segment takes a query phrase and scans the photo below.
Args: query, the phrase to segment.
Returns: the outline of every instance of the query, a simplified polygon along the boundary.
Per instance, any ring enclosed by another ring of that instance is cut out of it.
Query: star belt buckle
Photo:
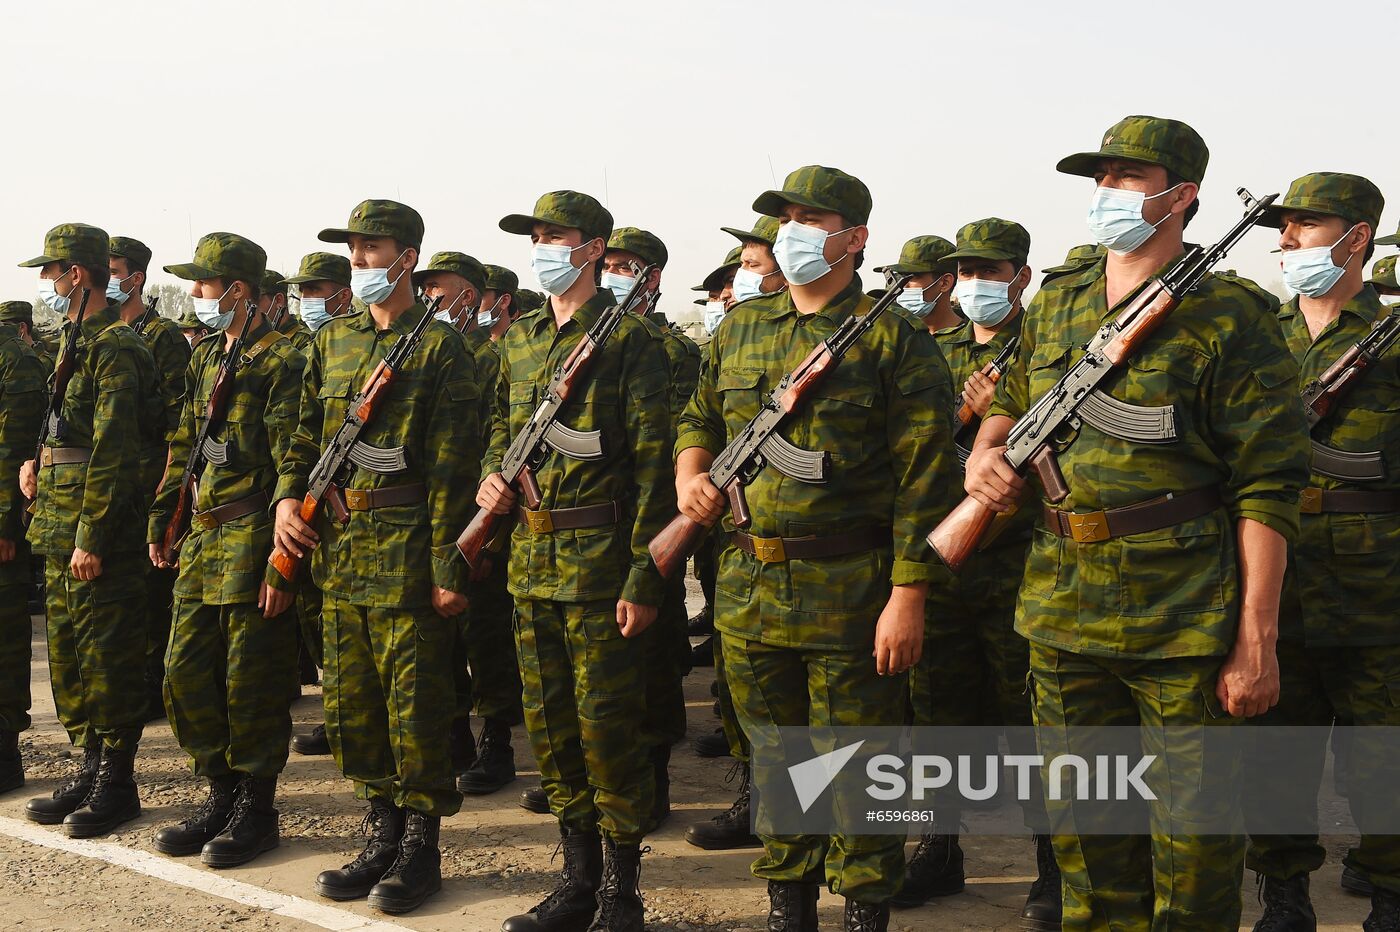
[[[1088,543],[1101,542],[1110,539],[1105,513],[1102,510],[1083,514],[1069,513],[1065,514],[1070,533],[1070,537],[1078,543]]]
[[[53,463],[53,448],[45,446],[41,449],[40,458],[40,463],[41,467],[52,467]]]
[[[353,511],[366,511],[370,509],[370,493],[366,490],[345,489],[343,492],[347,509]]]
[[[772,563],[785,562],[787,558],[782,537],[771,538],[751,537],[755,557],[763,563]]]
[[[551,512],[547,510],[533,511],[525,509],[526,524],[532,534],[543,534],[552,533],[554,529]]]
[[[203,530],[211,530],[219,527],[219,521],[214,516],[210,510],[203,512],[195,512],[192,516],[193,522]]]
[[[1315,487],[1307,487],[1302,490],[1300,496],[1300,513],[1314,515],[1322,513],[1322,490]]]

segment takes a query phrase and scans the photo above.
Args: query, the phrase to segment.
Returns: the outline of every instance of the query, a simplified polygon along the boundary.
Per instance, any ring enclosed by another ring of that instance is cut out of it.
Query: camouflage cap
[[[287,283],[280,272],[270,269],[265,269],[260,282],[260,290],[263,295],[280,294],[285,295],[287,291]]]
[[[1106,131],[1098,151],[1076,153],[1060,160],[1055,168],[1062,173],[1092,177],[1102,159],[1118,158],[1160,165],[1184,180],[1200,184],[1204,178],[1209,158],[1209,151],[1203,139],[1192,127],[1181,121],[1143,115],[1133,115],[1124,118]]]
[[[1074,246],[1067,253],[1065,259],[1061,264],[1042,270],[1042,274],[1052,274],[1070,271],[1092,263],[1105,254],[1106,250],[1102,245],[1090,243]]]
[[[193,309],[187,311],[176,319],[176,323],[179,328],[183,330],[192,330],[207,329],[203,323],[198,318]]]
[[[96,227],[80,223],[64,223],[54,227],[45,234],[43,254],[19,264],[21,268],[41,267],[53,262],[68,261],[85,267],[106,269],[109,257],[109,238],[106,232]]]
[[[328,281],[343,287],[349,287],[351,280],[351,268],[349,260],[345,257],[326,252],[313,252],[303,257],[296,275],[284,280],[285,284],[303,284],[316,281]]]
[[[216,278],[239,280],[260,285],[266,268],[266,253],[259,245],[244,237],[224,231],[204,235],[197,244],[193,260],[188,263],[164,266],[165,271],[179,278],[192,281]]]
[[[765,244],[771,247],[775,244],[779,226],[776,218],[764,215],[759,217],[753,226],[752,230],[747,231],[736,228],[726,227],[720,227],[721,230],[737,238],[743,243],[755,242]]]
[[[1367,280],[1367,284],[1389,288],[1400,288],[1400,283],[1397,279],[1396,270],[1397,256],[1389,256],[1379,260],[1373,264],[1371,278]],[[0,309],[0,320],[4,320],[3,309]]]
[[[484,267],[486,275],[485,290],[515,293],[519,288],[518,276],[512,271],[499,265],[485,264]]]
[[[519,307],[519,313],[526,313],[544,306],[545,298],[542,293],[527,289],[520,289],[514,297]]]
[[[944,274],[956,271],[956,261],[949,258],[955,250],[954,244],[943,238],[935,235],[919,235],[904,243],[897,263],[873,270],[878,273],[890,271],[900,274],[920,274],[927,273]]]
[[[11,300],[0,302],[0,323],[33,323],[33,305],[28,301]]]
[[[1295,210],[1336,216],[1352,223],[1367,222],[1374,232],[1378,225],[1384,204],[1384,198],[1375,184],[1362,176],[1333,172],[1313,172],[1295,179],[1284,196],[1267,209],[1255,225],[1277,228],[1282,226],[1283,211]]]
[[[729,271],[739,267],[741,258],[742,247],[734,247],[727,254],[723,263],[706,276],[701,284],[697,286],[692,286],[691,291],[710,292],[722,290],[723,284],[723,279]]]
[[[998,218],[987,218],[964,225],[957,233],[957,248],[946,256],[944,260],[977,258],[1009,261],[1023,263],[1028,256],[1030,245],[1030,234],[1020,224]]]
[[[459,275],[480,292],[485,290],[487,277],[485,267],[475,258],[461,252],[445,251],[434,253],[425,267],[415,270],[413,280],[414,285],[419,287],[428,275],[437,272],[445,272]]]
[[[1375,245],[1400,245],[1400,228],[1398,228],[1396,233],[1381,237],[1375,240]]]
[[[595,198],[583,193],[565,190],[546,193],[537,200],[532,214],[512,214],[500,219],[498,226],[505,232],[523,235],[531,234],[535,223],[547,223],[569,228],[579,229],[588,239],[599,238],[607,240],[613,230],[613,217]]]
[[[607,250],[618,250],[633,253],[648,264],[654,264],[663,269],[668,259],[668,252],[663,242],[652,233],[635,227],[623,227],[614,230],[608,238],[606,246]]]
[[[147,270],[153,253],[145,244],[133,238],[122,236],[111,236],[109,242],[109,256],[125,258],[133,270]]]
[[[814,165],[799,168],[788,175],[781,190],[767,190],[753,202],[752,208],[759,213],[779,218],[788,203],[837,213],[853,225],[867,224],[872,207],[871,195],[866,185],[855,177],[835,168]]]
[[[322,242],[347,243],[352,234],[371,236],[390,237],[407,247],[420,248],[424,233],[424,223],[420,214],[411,207],[391,200],[371,199],[360,202],[351,213],[348,223],[344,228],[324,228],[317,236]]]

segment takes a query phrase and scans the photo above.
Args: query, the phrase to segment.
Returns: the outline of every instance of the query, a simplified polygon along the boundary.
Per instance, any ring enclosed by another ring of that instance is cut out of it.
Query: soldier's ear
[[[855,225],[851,231],[851,238],[846,251],[853,253],[858,253],[864,249],[867,241],[869,232],[867,226],[863,225]]]
[[[1172,213],[1184,213],[1197,199],[1199,192],[1199,185],[1193,182],[1182,182],[1173,193],[1173,202],[1171,208]]]
[[[1358,222],[1347,238],[1348,251],[1353,254],[1363,251],[1370,242],[1374,232],[1368,222]]]

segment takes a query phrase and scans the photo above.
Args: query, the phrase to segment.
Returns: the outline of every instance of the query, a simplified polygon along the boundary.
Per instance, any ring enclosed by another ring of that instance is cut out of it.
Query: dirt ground
[[[392,921],[400,929],[496,932],[505,917],[529,908],[551,888],[560,863],[552,859],[558,835],[549,818],[520,810],[515,799],[536,777],[522,729],[516,729],[515,746],[521,778],[494,796],[467,798],[461,812],[443,823],[444,891],[415,913],[404,917],[381,917],[361,902],[337,904],[317,898],[311,886],[317,871],[340,865],[359,850],[362,810],[330,759],[292,755],[278,792],[282,846],[245,867],[213,873],[193,859],[178,859],[179,864],[266,890],[302,898],[334,910],[313,924],[160,879],[104,860],[30,844],[5,827],[4,818],[22,820],[25,800],[48,792],[76,766],[55,716],[47,679],[42,620],[34,619],[34,727],[22,737],[29,784],[0,799],[0,927],[25,930],[152,929],[288,930],[322,928],[357,929],[376,919]],[[765,887],[747,872],[753,852],[704,852],[683,842],[685,827],[729,806],[728,760],[702,760],[688,747],[688,740],[714,729],[709,668],[698,668],[687,678],[689,736],[672,755],[672,819],[650,839],[642,876],[650,929],[680,932],[758,932],[766,923]],[[968,891],[892,917],[891,930],[1012,930],[1035,869],[1030,839],[965,837]],[[180,818],[203,794],[165,722],[148,725],[137,764],[144,814],[101,843],[154,853],[150,840],[155,828]],[[1359,929],[1369,904],[1339,890],[1340,860],[1349,838],[1329,838],[1329,861],[1313,878],[1313,895],[1323,930]],[[292,709],[298,732],[320,720],[320,691],[310,687]],[[822,927],[840,929],[841,898],[823,894]],[[1245,879],[1244,929],[1259,915],[1252,878]]]

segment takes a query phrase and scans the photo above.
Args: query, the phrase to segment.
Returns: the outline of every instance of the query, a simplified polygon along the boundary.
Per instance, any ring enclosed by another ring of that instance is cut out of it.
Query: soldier
[[[297,349],[305,353],[312,340],[313,334],[309,326],[289,312],[288,285],[291,283],[275,270],[269,269],[264,272],[261,284],[261,293],[258,300],[259,310],[265,320],[271,322],[278,331],[288,338]]]
[[[1128,405],[1164,406],[1173,413],[1176,441],[1146,444],[1082,424],[1078,438],[1058,454],[1071,491],[1034,534],[1017,608],[1016,627],[1029,640],[1035,722],[1054,733],[1076,725],[1200,726],[1264,712],[1278,697],[1278,675],[1273,648],[1287,539],[1296,535],[1307,453],[1296,372],[1266,294],[1244,280],[1207,276],[1166,321],[1112,387],[1113,398]],[[1108,258],[1048,283],[1026,311],[1019,357],[1002,378],[967,464],[966,491],[1002,512],[1016,504],[1026,486],[1001,456],[1011,424],[1063,374],[1104,321],[1183,251],[1182,230],[1194,211],[1209,152],[1193,128],[1174,120],[1130,115],[1105,133],[1100,149],[1061,159],[1057,170],[1096,180],[1089,225]],[[1152,810],[1153,837],[1055,835],[1052,840],[1062,880],[1064,926],[1234,928],[1239,922],[1243,838],[1165,833],[1159,806]]]
[[[32,312],[27,302],[6,302],[0,306],[0,477],[0,562],[0,794],[24,785],[24,771],[17,737],[30,726],[30,614],[26,607],[32,578],[30,546],[25,539],[22,517],[26,505],[17,481],[20,467],[31,451],[43,419],[46,399],[46,374],[37,354],[22,338],[14,319]]]
[[[191,349],[209,333],[208,328],[204,326],[192,309],[184,315],[176,319],[176,323]]]
[[[945,493],[935,491],[954,479],[949,419],[952,396],[947,368],[928,335],[897,314],[882,317],[812,402],[792,414],[783,432],[802,444],[840,453],[826,484],[785,483],[775,469],[762,470],[748,490],[753,533],[734,531],[721,555],[715,614],[728,679],[743,730],[754,743],[776,741],[776,726],[902,725],[907,672],[920,656],[927,588],[948,573],[935,564],[920,529],[942,515]],[[699,385],[682,419],[676,446],[678,499],[683,514],[709,525],[719,519],[726,501],[706,472],[716,454],[754,416],[762,397],[845,319],[871,308],[855,272],[867,240],[871,197],[863,182],[837,169],[810,165],[788,175],[782,190],[764,192],[752,206],[782,224],[774,246],[788,290],[737,304],[708,347]],[[845,929],[883,930],[904,869],[902,836],[768,836],[753,872],[768,881],[770,930],[812,929],[820,881],[846,898]]]
[[[734,302],[732,286],[735,276],[740,265],[741,247],[735,247],[728,252],[723,263],[707,275],[700,285],[692,286],[691,290],[707,294],[705,299],[696,299],[693,303],[706,306],[705,326],[707,333],[713,334],[724,314]]]
[[[735,274],[733,284],[733,298],[736,303],[760,296],[769,297],[784,290],[788,283],[774,254],[774,247],[778,233],[778,225],[772,217],[758,219],[750,232],[732,228],[721,228],[741,241],[741,256],[740,267]]]
[[[1091,243],[1074,246],[1067,253],[1063,263],[1042,270],[1042,287],[1053,279],[1072,272],[1078,272],[1102,259],[1106,250],[1100,245]]]
[[[1281,687],[1280,703],[1255,721],[1266,725],[1315,726],[1305,734],[1322,734],[1329,725],[1400,725],[1400,713],[1388,699],[1388,685],[1400,680],[1400,634],[1394,630],[1395,580],[1400,572],[1400,478],[1381,466],[1382,479],[1362,483],[1340,478],[1315,453],[1309,487],[1303,492],[1302,525],[1289,563],[1304,570],[1289,573],[1284,584],[1277,649]],[[1296,296],[1278,311],[1285,338],[1306,382],[1318,377],[1365,335],[1385,312],[1374,289],[1362,280],[1384,203],[1381,193],[1367,178],[1321,171],[1299,177],[1259,223],[1279,228],[1284,282]],[[1400,363],[1389,353],[1371,370],[1328,419],[1315,426],[1311,439],[1329,449],[1372,456],[1378,464],[1396,462],[1400,454],[1400,415],[1393,410],[1400,387]],[[1322,865],[1326,852],[1313,835],[1252,835],[1246,863],[1261,876],[1265,911],[1255,928],[1316,929],[1316,920],[1309,896],[1309,874]],[[1373,884],[1368,932],[1400,929],[1400,838],[1365,833],[1344,860],[1347,867]],[[1254,780],[1267,781],[1280,762],[1307,760],[1311,778],[1286,785],[1288,812],[1315,812],[1326,749],[1325,737],[1309,746],[1268,740],[1250,760]],[[1383,764],[1354,753],[1350,766],[1351,804],[1361,822],[1380,785],[1393,794],[1394,774],[1382,775]]]
[[[109,240],[104,230],[70,222],[47,232],[43,254],[20,265],[40,269],[40,295],[51,310],[63,317],[65,344],[86,288],[90,299],[76,339],[77,364],[58,413],[46,426],[40,461],[27,460],[21,468],[20,485],[26,497],[37,497],[27,537],[35,552],[45,555],[50,676],[57,713],[73,744],[84,751],[82,770],[48,796],[29,800],[25,815],[42,824],[62,823],[70,838],[103,835],[141,813],[132,770],[146,714],[144,549],[139,528],[147,497],[141,486],[143,449],[160,435],[164,411],[144,407],[158,397],[153,359],[143,340],[118,318],[118,308],[107,303]]]
[[[166,420],[158,438],[142,452],[143,474],[140,481],[147,498],[146,509],[152,503],[166,466],[169,444],[178,425],[184,397],[186,371],[190,358],[190,346],[173,320],[145,307],[144,290],[151,253],[146,245],[130,237],[115,236],[110,239],[109,278],[106,297],[118,305],[121,319],[134,328],[147,344],[155,362]],[[174,570],[146,567],[147,627],[145,675],[149,708],[148,717],[153,720],[165,716],[163,692],[165,651],[171,622],[172,596],[175,575]]]
[[[409,912],[441,888],[439,839],[441,818],[460,808],[445,738],[451,726],[454,690],[451,668],[454,619],[466,610],[467,570],[452,544],[469,517],[470,499],[461,493],[476,481],[481,445],[475,363],[451,328],[433,321],[395,379],[383,406],[358,440],[383,455],[402,453],[406,468],[387,473],[355,465],[345,492],[349,521],[344,524],[323,513],[312,529],[297,514],[313,467],[345,419],[350,402],[394,343],[409,334],[427,310],[414,296],[411,273],[419,258],[424,222],[414,209],[390,200],[367,200],[356,206],[346,227],[321,230],[320,240],[349,244],[353,292],[368,308],[322,328],[312,344],[292,448],[278,470],[276,547],[298,557],[310,553],[312,576],[323,595],[326,726],[338,766],[370,804],[368,843],[359,856],[338,870],[323,871],[316,880],[317,893],[335,900],[369,896],[369,906],[387,912]]]
[[[471,582],[468,611],[457,620],[453,662],[457,702],[450,738],[453,769],[459,791],[479,796],[497,791],[517,777],[510,728],[524,716],[520,705],[521,687],[511,625],[511,603],[506,588],[505,559],[491,559],[489,569]],[[485,304],[488,271],[475,258],[459,252],[441,252],[434,254],[425,268],[414,273],[414,282],[428,299],[442,298],[437,316],[461,333],[466,348],[475,360],[478,383],[478,419],[485,425],[499,367],[499,353],[482,324],[481,314],[496,322],[492,306],[508,304],[507,293],[498,289],[491,306]],[[479,741],[473,739],[469,718],[474,703],[483,722]],[[483,427],[482,444],[489,438]]]
[[[0,301],[0,323],[12,325],[15,329],[19,340],[33,350],[44,368],[46,379],[53,373],[54,357],[46,345],[35,337],[35,329],[33,321],[33,305],[27,301]]]
[[[1400,302],[1400,280],[1397,280],[1396,271],[1397,256],[1390,256],[1376,261],[1372,268],[1371,278],[1367,279],[1366,284],[1371,286],[1377,293],[1383,305],[1390,306]],[[1381,239],[1392,241],[1400,240],[1400,235],[1393,237],[1386,237]]]
[[[957,270],[957,261],[949,258],[955,245],[936,235],[921,235],[908,240],[902,248],[898,262],[888,267],[890,271],[913,276],[897,300],[899,306],[925,326],[931,334],[958,325],[961,319],[953,310],[952,301]],[[955,368],[952,375],[957,379],[957,372]]]
[[[518,317],[544,306],[546,299],[542,293],[527,289],[520,289],[516,294],[516,302],[518,306]],[[500,335],[493,330],[493,339],[498,340]]]
[[[666,354],[646,322],[629,314],[593,361],[585,386],[561,416],[567,428],[602,431],[604,457],[585,461],[552,453],[536,470],[544,501],[538,511],[522,510],[510,541],[509,590],[515,598],[517,644],[524,687],[526,723],[552,811],[559,823],[565,859],[560,886],[528,913],[506,920],[505,932],[592,928],[596,931],[642,930],[643,906],[639,891],[640,842],[651,821],[654,773],[639,735],[645,725],[645,641],[639,637],[654,622],[665,588],[646,548],[675,505],[666,477],[666,444],[673,431]],[[599,269],[612,228],[612,216],[592,197],[569,190],[542,195],[531,214],[511,214],[500,221],[501,230],[532,238],[532,270],[551,297],[544,308],[520,316],[498,345],[502,354],[491,437],[477,503],[500,515],[515,510],[517,497],[498,472],[509,442],[533,411],[554,372],[616,296],[598,286]]]
[[[304,356],[266,320],[257,297],[267,261],[264,249],[240,235],[219,232],[201,237],[191,262],[163,267],[166,272],[192,283],[191,294],[201,316],[220,337],[199,344],[189,366],[181,416],[170,447],[170,464],[149,517],[147,536],[150,562],[162,570],[174,567],[163,558],[163,542],[176,505],[190,452],[199,438],[222,359],[251,313],[222,424],[205,437],[206,460],[196,479],[189,535],[180,547],[165,689],[166,711],[179,744],[190,755],[194,773],[209,782],[207,799],[187,819],[159,830],[153,838],[157,851],[176,856],[196,854],[212,868],[241,865],[279,844],[279,812],[273,807],[277,779],[286,762],[291,726],[289,708],[296,681],[295,629],[281,615],[293,602],[292,586],[265,562],[272,549],[271,495],[295,428]]]
[[[483,292],[477,325],[487,334],[492,342],[497,342],[521,311],[518,278],[514,272],[501,266],[486,264],[486,288]]]

